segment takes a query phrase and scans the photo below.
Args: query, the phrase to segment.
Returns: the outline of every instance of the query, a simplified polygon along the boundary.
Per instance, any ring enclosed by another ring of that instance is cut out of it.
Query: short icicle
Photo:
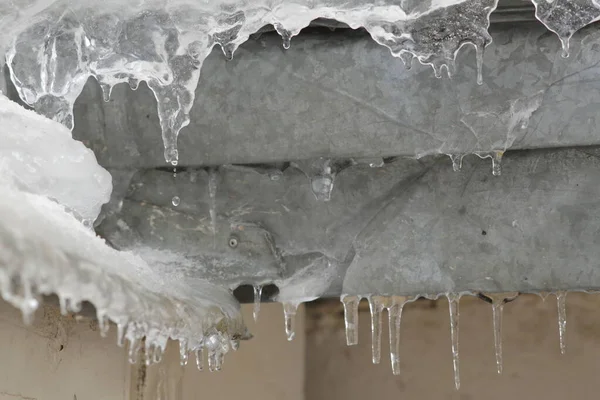
[[[188,347],[187,342],[184,338],[179,340],[180,360],[180,365],[182,366],[186,366],[188,362]]]
[[[384,296],[369,296],[368,298],[371,315],[371,328],[372,350],[372,360],[373,364],[379,364],[381,357],[381,340],[382,318],[382,313],[384,306]]]
[[[391,305],[388,307],[389,329],[390,358],[393,375],[400,375],[400,332],[401,320],[403,309],[406,303],[410,301],[410,298],[405,296],[394,296],[391,301]]]
[[[559,340],[561,354],[565,354],[566,350],[566,299],[567,291],[557,291],[556,293],[558,313]]]
[[[196,350],[195,354],[196,356],[196,364],[197,368],[199,371],[203,371],[204,367],[204,351],[202,345]]]
[[[299,303],[285,302],[284,301],[283,305],[285,325],[285,330],[288,341],[292,341],[295,336],[295,317],[297,312],[298,304]]]
[[[352,295],[342,295],[341,298],[344,308],[344,317],[347,346],[358,345],[358,309],[361,297]]]
[[[255,285],[254,287],[253,285],[254,297],[254,301],[253,316],[255,323],[258,319],[261,304],[262,290],[263,286],[261,285]]]
[[[459,360],[459,308],[460,294],[449,293],[447,295],[449,306],[450,322],[451,332],[452,352],[454,375],[454,381],[457,391],[460,387]]]
[[[449,158],[451,159],[453,171],[455,172],[459,172],[460,171],[462,167],[462,163],[464,156],[460,154],[448,154]]]

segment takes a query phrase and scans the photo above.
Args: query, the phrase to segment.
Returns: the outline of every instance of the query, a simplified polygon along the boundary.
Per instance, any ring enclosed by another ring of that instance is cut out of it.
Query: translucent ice
[[[245,1],[217,0],[198,3],[188,0],[173,0],[166,2],[126,2],[111,0],[100,3],[90,0],[77,1],[57,0],[0,0],[0,32],[0,52],[8,49],[6,58],[13,80],[22,99],[41,113],[73,128],[73,105],[88,78],[96,77],[108,101],[113,86],[125,82],[135,89],[141,81],[146,81],[156,97],[167,162],[178,161],[177,139],[181,129],[187,126],[203,61],[216,45],[220,46],[227,58],[231,59],[238,46],[248,39],[249,35],[270,23],[283,38],[283,47],[289,48],[291,38],[317,18],[334,19],[355,28],[364,27],[378,43],[389,48],[394,56],[405,60],[416,58],[422,63],[433,67],[436,76],[441,77],[444,67],[450,76],[455,68],[454,60],[459,49],[468,44],[475,46],[477,55],[478,79],[480,83],[483,49],[492,41],[488,31],[490,13],[496,8],[497,0],[453,0],[413,2],[379,1],[301,0],[293,2],[278,0]],[[331,186],[324,177],[314,183],[324,187]]]

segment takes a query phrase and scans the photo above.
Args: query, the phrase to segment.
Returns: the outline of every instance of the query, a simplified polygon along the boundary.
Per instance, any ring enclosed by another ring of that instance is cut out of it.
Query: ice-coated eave
[[[204,339],[214,336],[227,344],[218,351],[225,353],[229,347],[229,341],[247,338],[248,334],[242,320],[238,303],[229,291],[202,280],[182,279],[166,270],[158,270],[131,253],[116,251],[64,210],[62,206],[42,196],[23,192],[5,185],[0,187],[0,288],[3,299],[21,309],[27,321],[39,304],[39,295],[56,294],[60,300],[62,312],[78,312],[83,301],[89,301],[96,309],[101,331],[107,329],[109,319],[119,327],[119,341],[125,336],[130,343],[130,355],[134,361],[142,339],[154,350],[163,352],[168,338],[179,340],[191,351],[207,346]]]

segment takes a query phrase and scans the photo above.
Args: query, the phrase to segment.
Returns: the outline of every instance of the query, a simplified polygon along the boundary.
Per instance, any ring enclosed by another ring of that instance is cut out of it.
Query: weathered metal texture
[[[476,82],[474,50],[465,47],[460,51],[458,73],[452,78],[435,79],[432,69],[415,62],[411,71],[361,31],[340,30],[335,32],[309,31],[294,39],[290,50],[282,50],[279,35],[266,34],[243,45],[229,63],[217,49],[204,63],[189,126],[183,129],[179,137],[180,165],[218,165],[234,163],[265,163],[323,156],[339,157],[416,156],[432,153],[465,153],[483,151],[597,144],[597,110],[600,104],[599,54],[596,42],[600,33],[593,25],[573,38],[571,58],[561,59],[559,40],[538,23],[511,24],[494,25],[490,30],[495,42],[487,48],[484,63],[484,83],[480,87]],[[100,89],[95,81],[90,81],[76,104],[75,136],[92,146],[103,165],[113,168],[152,167],[165,165],[155,100],[144,84],[135,93],[126,85],[115,86],[110,103],[103,103]]]
[[[216,199],[217,235],[212,235],[207,172],[203,168],[180,171],[175,179],[170,171],[145,170],[134,176],[120,211],[106,217],[98,229],[117,248],[137,248],[144,246],[181,255],[186,260],[173,262],[174,268],[231,284],[273,282],[290,277],[302,270],[318,277],[327,261],[335,266],[335,273],[322,276],[329,281],[319,295],[332,296],[342,293],[369,294],[433,294],[464,291],[519,291],[600,288],[600,160],[600,151],[595,148],[533,150],[507,153],[501,177],[491,176],[489,161],[471,157],[465,159],[462,172],[455,173],[446,157],[430,157],[420,160],[399,159],[375,169],[360,163],[338,173],[330,202],[318,202],[313,195],[307,177],[295,167],[287,167],[279,174],[274,170],[230,166],[219,169]],[[228,248],[228,241],[234,235],[239,241],[236,248]],[[171,199],[176,194],[182,199],[178,207],[172,206]],[[251,229],[239,229],[243,224]]]

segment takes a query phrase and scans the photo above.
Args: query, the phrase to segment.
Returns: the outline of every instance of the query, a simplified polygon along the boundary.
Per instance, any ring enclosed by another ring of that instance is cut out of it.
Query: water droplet
[[[180,361],[180,366],[186,366],[188,362],[188,349],[187,342],[184,338],[179,340]]]
[[[196,364],[197,368],[199,371],[203,371],[204,367],[204,352],[203,347],[201,347],[196,350]]]
[[[232,339],[230,343],[231,347],[231,348],[233,351],[237,351],[239,349],[240,345],[240,340],[238,339]]]
[[[452,352],[454,375],[454,382],[457,390],[460,388],[459,357],[459,308],[460,294],[453,294],[449,293],[447,296],[449,305],[450,323],[451,332]]]
[[[259,315],[261,302],[262,290],[262,285],[256,285],[253,287],[254,293],[254,304],[253,315],[254,321],[257,321]]]
[[[299,303],[284,302],[283,305],[284,314],[285,330],[288,342],[289,341],[293,340],[295,336],[295,317],[297,312],[298,304]]]
[[[180,198],[178,196],[174,196],[172,199],[172,205],[176,207],[179,206],[180,202]]]
[[[344,307],[344,313],[345,327],[347,346],[358,345],[358,309],[361,298],[358,296],[341,295],[341,300]]]
[[[566,315],[566,299],[567,291],[558,291],[556,292],[558,315],[559,340],[561,354],[565,354],[566,350],[566,322],[567,324]]]
[[[381,357],[381,339],[382,317],[382,313],[384,306],[384,298],[381,296],[368,296],[368,298],[371,316],[371,329],[372,351],[372,360],[373,364],[379,364]]]

